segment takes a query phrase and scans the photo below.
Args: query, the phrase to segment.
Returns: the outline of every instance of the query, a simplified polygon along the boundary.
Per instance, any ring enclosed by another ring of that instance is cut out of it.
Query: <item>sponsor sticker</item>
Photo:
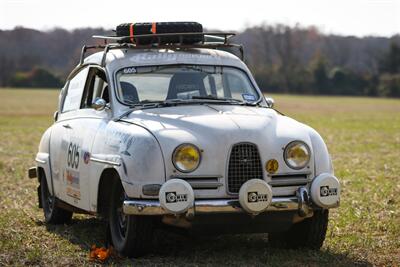
[[[66,175],[67,185],[75,188],[79,188],[80,187],[80,183],[79,174],[77,172],[69,171],[71,170],[66,170]]]
[[[165,193],[166,197],[166,202],[168,203],[185,202],[188,200],[187,194],[178,194],[175,192],[167,192]]]
[[[243,95],[242,93],[242,98],[246,101],[254,101],[256,100],[256,96],[255,96],[252,94],[244,93]]]
[[[248,202],[250,203],[263,202],[267,202],[268,200],[268,194],[260,194],[257,192],[248,192]]]
[[[337,194],[337,188],[329,188],[329,186],[321,186],[320,189],[320,195],[321,197],[336,196]]]
[[[67,195],[78,200],[80,199],[80,191],[69,187],[67,187],[66,190]]]
[[[79,173],[74,171],[66,170],[66,184],[67,182],[66,192],[68,196],[78,199],[80,199],[80,182]]]
[[[136,69],[133,67],[126,67],[128,68],[124,68],[123,71],[124,74],[131,74],[136,73]]]
[[[90,160],[90,153],[86,151],[83,153],[83,160],[85,164],[88,164]]]

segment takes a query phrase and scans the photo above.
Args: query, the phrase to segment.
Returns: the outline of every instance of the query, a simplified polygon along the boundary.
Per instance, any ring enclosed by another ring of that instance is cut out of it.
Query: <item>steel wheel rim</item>
[[[125,237],[127,228],[127,222],[128,218],[126,214],[124,214],[122,207],[123,202],[125,198],[125,194],[123,191],[120,196],[117,210],[116,214],[117,224],[119,232],[122,237]]]

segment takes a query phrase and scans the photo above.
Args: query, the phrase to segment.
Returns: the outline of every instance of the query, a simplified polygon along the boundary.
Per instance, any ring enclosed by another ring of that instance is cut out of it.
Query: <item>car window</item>
[[[163,101],[169,99],[190,99],[195,96],[213,96],[221,98],[234,98],[241,101],[256,101],[260,97],[246,73],[238,69],[230,67],[190,65],[176,65],[172,66],[136,67],[127,67],[117,72],[117,78],[118,84],[117,91],[117,95],[121,101],[127,104],[136,103],[142,101]]]
[[[88,72],[89,69],[87,67],[83,69],[70,80],[68,86],[66,95],[64,101],[63,105],[62,112],[65,112],[79,109],[85,85]]]
[[[84,93],[82,97],[82,101],[81,106],[82,109],[87,108],[91,108],[92,106],[93,101],[98,97],[100,97],[106,100],[106,102],[109,102],[108,87],[108,83],[107,83],[104,71],[98,68],[92,67],[89,71],[88,78],[85,87]]]
[[[239,75],[235,75],[231,73],[227,73],[225,77],[226,77],[228,85],[230,89],[230,93],[232,98],[238,99],[242,97],[243,92],[243,88],[247,87],[246,86],[244,83],[244,81]]]

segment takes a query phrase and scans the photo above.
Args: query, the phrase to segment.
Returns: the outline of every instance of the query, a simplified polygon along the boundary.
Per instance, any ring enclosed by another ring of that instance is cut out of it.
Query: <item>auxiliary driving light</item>
[[[194,192],[190,184],[184,180],[178,179],[169,180],[161,186],[159,194],[159,199],[161,207],[165,210],[173,214],[181,214],[185,212],[194,205]]]
[[[239,201],[243,209],[247,212],[251,214],[256,215],[266,210],[272,201],[272,190],[270,186],[263,180],[259,179],[251,179],[244,183],[241,187],[239,191]]]
[[[339,206],[340,196],[340,184],[337,178],[331,174],[327,173],[322,173],[313,179],[310,190],[311,194],[311,198],[313,202],[317,205],[322,208],[330,208]]]

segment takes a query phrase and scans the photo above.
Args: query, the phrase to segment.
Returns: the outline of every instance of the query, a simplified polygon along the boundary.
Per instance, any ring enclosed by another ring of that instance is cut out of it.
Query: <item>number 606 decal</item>
[[[67,163],[68,167],[74,168],[77,169],[79,165],[79,146],[75,144],[71,143],[70,143],[68,147]]]

